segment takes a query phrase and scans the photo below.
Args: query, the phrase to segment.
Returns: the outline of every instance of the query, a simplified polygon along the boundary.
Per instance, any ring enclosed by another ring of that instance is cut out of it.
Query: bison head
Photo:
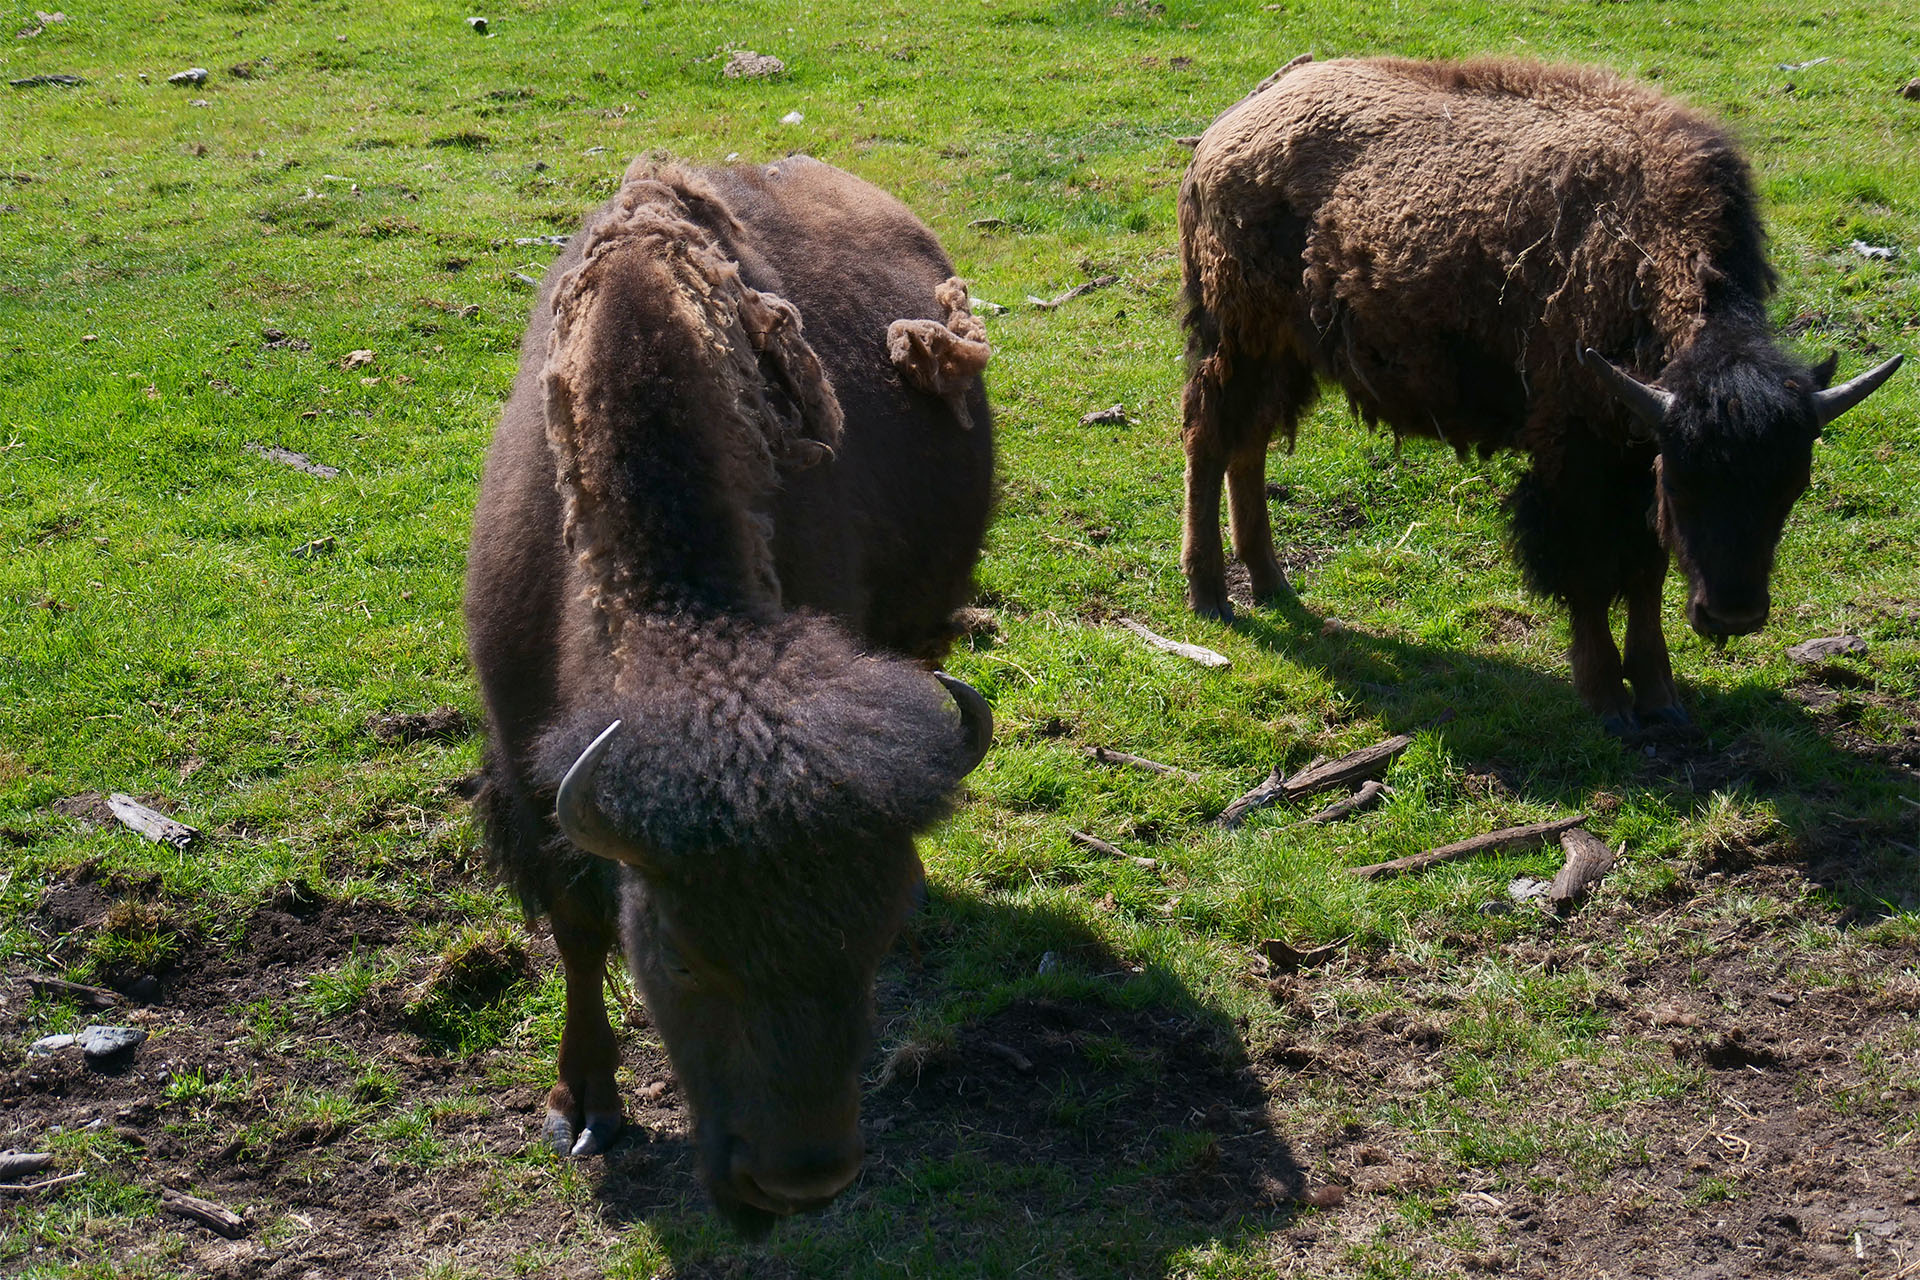
[[[1656,445],[1654,518],[1661,541],[1675,557],[1689,583],[1687,619],[1699,634],[1718,639],[1757,631],[1768,618],[1770,569],[1788,512],[1809,483],[1812,448],[1823,427],[1876,390],[1903,362],[1899,355],[1837,387],[1829,386],[1838,357],[1811,368],[1787,358],[1761,338],[1736,342],[1700,341],[1663,369],[1656,385],[1641,382],[1588,348],[1582,360],[1629,411],[1633,438]]]
[[[618,701],[620,717],[579,754],[557,790],[557,819],[574,845],[623,864],[622,935],[628,959],[692,1111],[701,1177],[718,1208],[743,1232],[763,1233],[780,1216],[825,1205],[857,1175],[863,1155],[858,1099],[876,971],[917,898],[923,879],[913,834],[943,813],[954,786],[983,756],[992,732],[986,700],[963,682],[895,660],[854,655],[824,624],[781,643],[701,656],[694,670],[652,671],[646,695]]]

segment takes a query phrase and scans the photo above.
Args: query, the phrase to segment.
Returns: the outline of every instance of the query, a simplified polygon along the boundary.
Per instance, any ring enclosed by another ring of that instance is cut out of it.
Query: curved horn
[[[1813,394],[1818,422],[1822,427],[1858,404],[1880,387],[1903,363],[1905,355],[1897,355],[1880,365],[1838,386],[1821,390]]]
[[[559,787],[556,799],[556,820],[565,837],[579,848],[604,858],[625,863],[637,863],[627,843],[594,801],[594,775],[613,735],[623,722],[616,719],[594,739],[568,770]]]
[[[1672,393],[1646,384],[1622,370],[1591,347],[1581,350],[1580,359],[1631,412],[1644,431],[1636,430],[1633,436],[1640,439],[1653,439],[1652,431],[1661,424],[1675,399]]]
[[[969,684],[944,672],[934,672],[936,678],[945,686],[957,705],[968,740],[968,755],[961,776],[971,772],[984,757],[993,737],[993,720],[991,708],[983,696]]]

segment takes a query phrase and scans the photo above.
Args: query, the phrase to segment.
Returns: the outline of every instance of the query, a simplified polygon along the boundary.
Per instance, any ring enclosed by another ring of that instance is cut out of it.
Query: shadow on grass
[[[1787,692],[1750,686],[1727,690],[1682,683],[1682,699],[1694,723],[1686,728],[1611,739],[1579,701],[1566,670],[1551,675],[1484,651],[1429,644],[1333,625],[1290,594],[1261,609],[1240,611],[1234,629],[1268,650],[1323,671],[1357,705],[1395,731],[1414,731],[1450,707],[1458,717],[1439,731],[1456,763],[1469,772],[1490,776],[1518,796],[1575,810],[1592,805],[1598,793],[1657,798],[1679,814],[1700,812],[1716,793],[1773,803],[1784,830],[1731,830],[1726,846],[1706,851],[1711,861],[1732,868],[1756,862],[1798,863],[1860,921],[1870,921],[1920,902],[1920,857],[1911,846],[1913,818],[1897,799],[1920,788],[1920,706],[1868,690],[1872,680],[1841,664],[1812,668]],[[1901,741],[1888,743],[1852,727],[1864,709],[1901,728]]]
[[[639,1133],[623,1140],[609,1156],[597,1193],[609,1219],[651,1224],[679,1276],[895,1275],[1095,1277],[1166,1274],[1186,1251],[1267,1235],[1292,1219],[1305,1177],[1286,1139],[1269,1128],[1266,1086],[1229,1019],[1199,1003],[1168,971],[1126,963],[1068,914],[938,894],[881,976],[878,1011],[894,1032],[871,1063],[862,1114],[870,1151],[861,1177],[828,1210],[784,1223],[761,1246],[741,1242],[704,1208],[694,1184],[692,1151],[683,1140]],[[1005,972],[977,972],[981,954],[1013,958]]]

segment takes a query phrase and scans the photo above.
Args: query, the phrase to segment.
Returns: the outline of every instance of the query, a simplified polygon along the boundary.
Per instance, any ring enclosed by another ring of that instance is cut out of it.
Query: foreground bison
[[[1191,361],[1185,396],[1186,504],[1182,565],[1196,612],[1230,618],[1218,522],[1224,476],[1234,544],[1259,598],[1284,591],[1264,501],[1265,447],[1276,428],[1291,439],[1322,378],[1337,383],[1365,418],[1486,455],[1503,446],[1529,452],[1533,468],[1507,500],[1513,539],[1529,587],[1565,602],[1571,616],[1573,680],[1582,699],[1616,732],[1640,722],[1682,722],[1659,615],[1669,551],[1689,579],[1688,621],[1704,636],[1747,634],[1766,621],[1771,561],[1789,509],[1808,481],[1812,445],[1822,426],[1869,394],[1899,366],[1899,357],[1832,389],[1833,359],[1811,368],[1776,349],[1767,335],[1764,305],[1774,286],[1750,170],[1722,130],[1675,102],[1596,70],[1495,61],[1449,64],[1390,59],[1317,63],[1301,58],[1218,118],[1201,138],[1178,199]],[[1624,597],[1627,615],[1624,664],[1609,627],[1609,606]]]
[[[692,1111],[701,1176],[719,1207],[749,1231],[834,1197],[862,1161],[857,1096],[875,973],[922,883],[912,835],[937,818],[989,742],[991,715],[976,691],[927,667],[946,651],[988,518],[992,465],[983,331],[934,236],[891,197],[827,165],[797,157],[772,166],[693,173],[638,163],[549,274],[523,347],[521,371],[490,454],[470,555],[466,616],[490,728],[482,815],[492,856],[530,911],[549,915],[566,974],[566,1017],[546,1131],[561,1152],[602,1151],[621,1123],[616,1044],[602,999],[606,962],[617,933]]]

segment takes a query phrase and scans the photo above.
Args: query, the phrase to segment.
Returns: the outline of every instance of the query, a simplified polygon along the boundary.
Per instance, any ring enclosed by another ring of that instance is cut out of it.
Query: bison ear
[[[1812,372],[1815,386],[1818,390],[1827,388],[1831,383],[1839,365],[1839,352],[1835,350],[1813,367]]]

